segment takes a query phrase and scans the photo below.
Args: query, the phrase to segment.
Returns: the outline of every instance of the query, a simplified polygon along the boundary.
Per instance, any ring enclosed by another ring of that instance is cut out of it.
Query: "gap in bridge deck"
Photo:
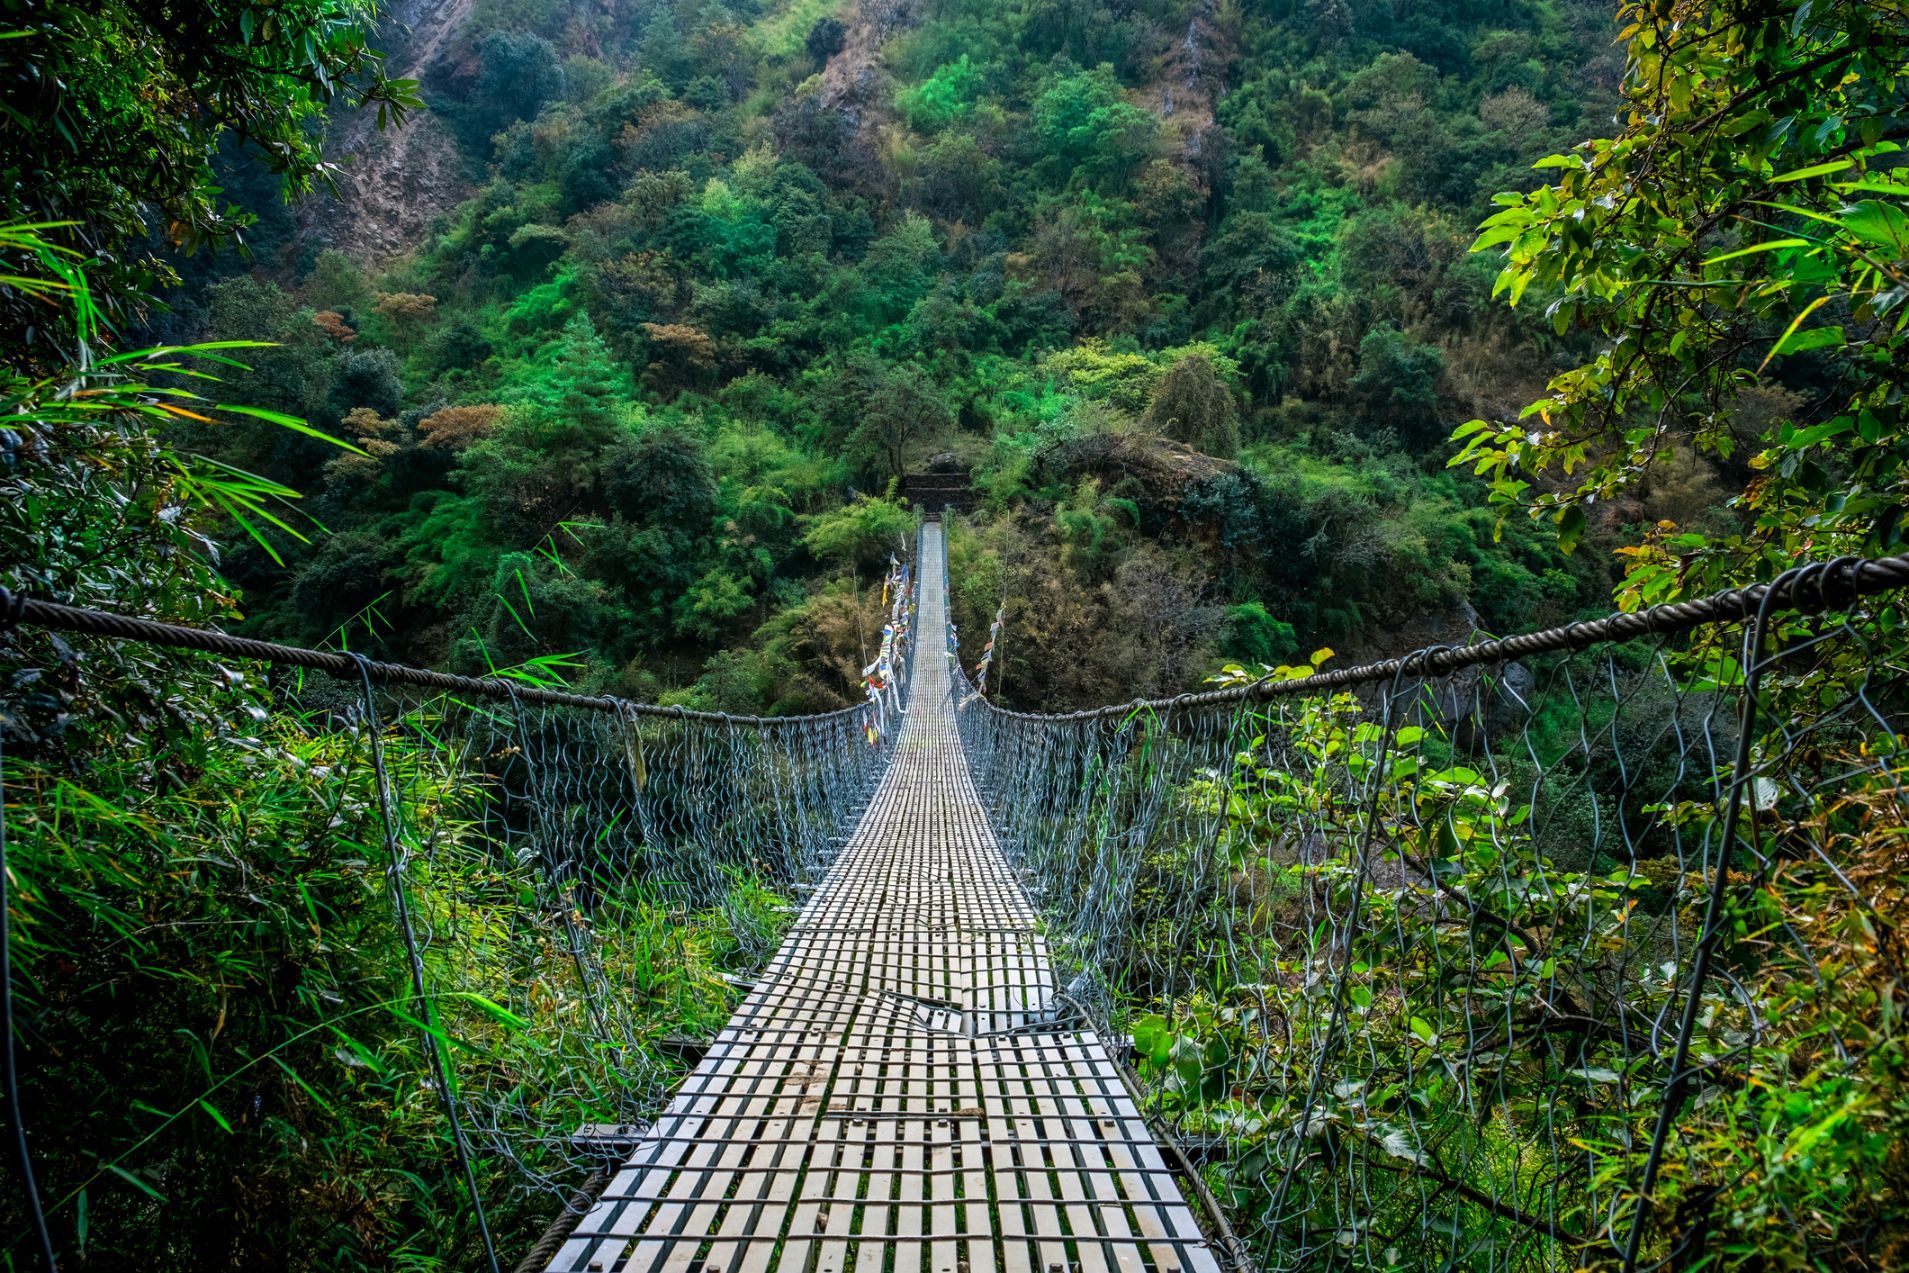
[[[1034,911],[994,838],[963,757],[950,702],[941,527],[924,528],[915,676],[893,759],[868,808],[763,975],[682,1088],[547,1268],[572,1273],[1217,1273],[1218,1264],[1103,1044],[1089,1031],[1038,1032],[1057,991]]]

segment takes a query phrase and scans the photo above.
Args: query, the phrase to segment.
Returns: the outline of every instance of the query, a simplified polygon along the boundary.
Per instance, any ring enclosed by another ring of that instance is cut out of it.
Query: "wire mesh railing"
[[[1123,1039],[1155,1113],[1263,1269],[1886,1268],[1904,1263],[1903,857],[1901,588],[1909,559],[1809,566],[1759,589],[1546,633],[1052,718],[1001,711],[956,680],[963,744],[1066,970],[1062,1008]],[[827,716],[758,720],[662,709],[493,680],[469,680],[0,597],[0,617],[47,645],[14,658],[16,690],[42,673],[77,684],[88,656],[47,632],[106,638],[141,674],[90,700],[93,735],[74,744],[73,695],[16,693],[5,759],[8,865],[27,1075],[15,1112],[66,1111],[33,1127],[34,1162],[49,1209],[103,1261],[134,1250],[187,1264],[274,1205],[299,1214],[270,1240],[331,1268],[350,1250],[485,1268],[548,1220],[550,1199],[618,1153],[675,1080],[664,1034],[715,1027],[783,928],[792,899],[819,876],[878,775],[904,658],[893,639],[864,706]],[[153,724],[187,698],[204,730],[169,732]],[[27,1233],[27,1197],[0,1197],[9,1235]],[[169,1050],[146,1041],[157,1018],[179,1023]]]
[[[1177,698],[1051,717],[1005,711],[957,681],[963,740],[1006,847],[1043,911],[1072,1009],[1129,1046],[1142,1086],[1262,1269],[1498,1270],[1900,1267],[1909,1257],[1901,917],[1908,888],[1900,594],[1909,559],[1803,567],[1762,588],[1501,642],[1426,651],[1358,669],[1299,669]]]
[[[26,1060],[7,1122],[28,1127],[36,1190],[0,1190],[6,1240],[27,1242],[38,1210],[85,1267],[157,1258],[180,1267],[286,1258],[288,1267],[386,1266],[412,1258],[436,1267],[510,1268],[550,1220],[553,1194],[578,1210],[577,1186],[621,1157],[682,1076],[680,1048],[719,1029],[843,840],[885,766],[906,669],[909,604],[900,570],[890,580],[893,610],[863,704],[825,715],[757,719],[669,709],[497,678],[464,678],[0,595],[17,688],[66,665],[114,686],[92,700],[86,739],[59,696],[22,694],[4,725],[5,868],[18,1008],[6,1024]],[[169,730],[111,670],[135,658],[156,696],[192,696],[193,730]]]

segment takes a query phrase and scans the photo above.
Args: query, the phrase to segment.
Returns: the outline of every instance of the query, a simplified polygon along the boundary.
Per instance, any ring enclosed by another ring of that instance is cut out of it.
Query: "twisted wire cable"
[[[1726,1205],[1740,1174],[1706,1155],[1753,1152],[1721,1094],[1791,1090],[1794,1063],[1825,1084],[1864,1083],[1891,1047],[1860,976],[1827,977],[1836,923],[1889,933],[1901,883],[1872,863],[1905,811],[1904,669],[1875,654],[1899,611],[1860,603],[1909,583],[1909,559],[1813,563],[1759,586],[1523,636],[1426,650],[1346,669],[1072,713],[1006,711],[958,680],[957,723],[993,816],[1048,919],[1055,952],[1075,959],[1072,993],[1099,1030],[1131,1040],[1143,1085],[1263,1268],[1655,1269],[1689,1264],[1715,1249],[1885,1268],[1889,1227],[1859,1216],[1840,1229],[1816,1219],[1743,1229],[1771,1186]],[[1800,1116],[1780,1102],[1734,1117],[1767,1126]],[[1884,938],[1875,977],[1897,966]]]
[[[1563,1270],[1600,1262],[1647,1270],[1708,1259],[1741,1220],[1703,1210],[1729,1193],[1703,1146],[1735,1143],[1717,1108],[1733,1092],[1776,1090],[1779,1053],[1826,1082],[1854,1082],[1876,1059],[1859,977],[1823,973],[1834,925],[1889,927],[1902,886],[1876,864],[1872,845],[1904,808],[1901,735],[1909,691],[1878,640],[1894,609],[1859,604],[1909,583],[1908,556],[1818,563],[1746,589],[1520,636],[1435,648],[1340,670],[1052,716],[1003,710],[974,691],[945,639],[961,744],[999,835],[1046,920],[1068,1019],[1127,1040],[1149,1106],[1257,1268]],[[335,780],[370,799],[345,805],[351,835],[384,824],[387,864],[411,885],[392,939],[457,1071],[437,1081],[475,1223],[526,1188],[574,1212],[577,1182],[613,1159],[674,1085],[673,1032],[720,1020],[836,853],[881,771],[912,662],[910,606],[897,596],[890,678],[855,708],[803,717],[738,717],[443,673],[64,606],[0,590],[0,622],[262,661],[310,674],[281,688],[274,728],[371,742]],[[1862,1239],[1796,1222],[1753,1241],[1863,1268],[1882,1258]]]

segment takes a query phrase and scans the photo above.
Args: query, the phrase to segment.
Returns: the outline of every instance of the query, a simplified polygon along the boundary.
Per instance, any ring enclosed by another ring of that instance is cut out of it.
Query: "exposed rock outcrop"
[[[910,15],[910,0],[863,0],[848,25],[842,48],[832,56],[822,73],[821,101],[824,106],[846,112],[860,125],[862,111],[885,100],[884,95],[877,92],[881,79],[880,56],[884,43],[906,23]]]
[[[1176,509],[1189,485],[1236,470],[1236,464],[1205,454],[1183,443],[1139,432],[1109,431],[1084,435],[1058,445],[1042,458],[1044,463],[1072,474],[1097,476],[1107,488],[1124,478],[1134,479],[1157,507]]]
[[[428,110],[412,112],[402,126],[378,131],[375,111],[351,110],[333,119],[328,154],[339,166],[336,197],[320,194],[300,206],[299,241],[339,249],[363,265],[376,267],[420,240],[436,218],[450,211],[473,193],[475,186],[456,141],[443,121]],[[384,29],[388,66],[393,77],[423,80],[431,66],[453,55],[458,38],[471,15],[475,0],[401,0],[392,7]]]

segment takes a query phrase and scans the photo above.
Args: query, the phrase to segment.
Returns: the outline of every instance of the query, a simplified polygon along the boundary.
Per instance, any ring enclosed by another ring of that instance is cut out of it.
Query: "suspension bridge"
[[[387,892],[387,923],[328,946],[333,1021],[404,1006],[379,1063],[437,1105],[415,1161],[471,1266],[568,1273],[1111,1273],[1464,1268],[1488,1273],[1696,1267],[1718,1252],[1804,1266],[1894,1268],[1909,1247],[1890,1146],[1900,1139],[1902,1019],[1890,1006],[1909,960],[1898,923],[1909,889],[1896,854],[1909,797],[1909,673],[1887,655],[1909,557],[1812,563],[1750,588],[1536,633],[1238,681],[1203,692],[1052,716],[1009,711],[978,694],[951,653],[943,525],[930,518],[916,544],[913,622],[899,598],[865,704],[822,716],[764,719],[700,713],[286,647],[0,593],[0,629],[180,648],[274,675],[270,709],[235,700],[248,730],[321,757],[338,803],[317,838],[384,850],[372,872],[333,874],[334,915]],[[684,1079],[657,1043],[707,974],[712,942],[752,961],[748,990]],[[85,835],[85,807],[47,803],[47,761],[8,755],[8,836]],[[154,1141],[96,1149],[78,1128],[35,1129],[41,1168],[63,1182],[138,1168]],[[756,951],[760,893],[800,902]],[[306,914],[306,881],[274,904]]]
[[[1037,916],[991,830],[956,732],[946,640],[943,527],[930,521],[921,536],[918,629],[926,634],[891,761],[866,811],[738,1012],[547,1268],[568,1271],[770,1273],[780,1270],[1003,1273],[1207,1273],[1220,1267],[1106,1046],[1061,996]]]

